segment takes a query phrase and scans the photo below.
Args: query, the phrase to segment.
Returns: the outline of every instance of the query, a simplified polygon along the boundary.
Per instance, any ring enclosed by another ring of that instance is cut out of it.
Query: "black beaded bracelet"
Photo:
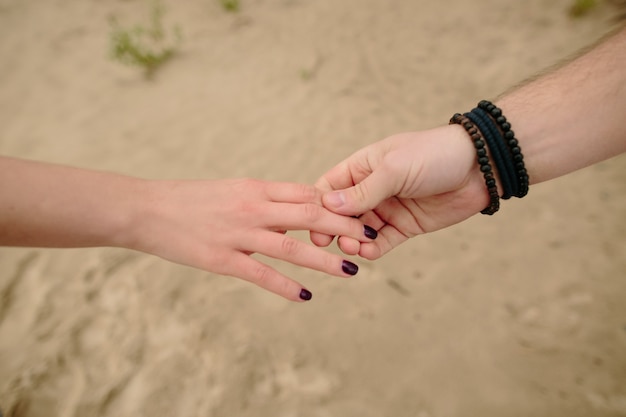
[[[487,100],[483,100],[478,103],[478,108],[486,112],[494,121],[498,126],[504,142],[508,148],[510,157],[516,172],[516,177],[518,190],[515,196],[521,198],[528,194],[529,186],[529,177],[524,162],[524,158],[518,141],[515,137],[515,135],[501,109],[496,106],[491,102]]]
[[[508,199],[517,192],[517,186],[516,175],[511,158],[508,157],[509,152],[506,148],[499,132],[493,121],[483,110],[475,108],[470,112],[465,114],[478,128],[484,138],[488,148],[499,174],[502,186],[502,190],[503,194],[500,198]]]
[[[499,210],[499,196],[497,188],[496,181],[489,159],[483,138],[480,133],[478,128],[471,121],[467,116],[457,113],[450,120],[450,124],[459,124],[467,131],[471,138],[476,149],[478,162],[486,184],[490,199],[490,204],[484,209],[480,213],[487,215],[492,215]]]

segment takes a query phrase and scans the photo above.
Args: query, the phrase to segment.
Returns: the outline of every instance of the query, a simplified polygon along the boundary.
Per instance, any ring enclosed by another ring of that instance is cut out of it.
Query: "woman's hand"
[[[325,234],[346,236],[357,242],[371,242],[376,233],[357,219],[335,214],[323,208],[321,204],[322,193],[315,187],[298,184],[270,182],[248,179],[206,181],[148,181],[133,223],[131,238],[124,246],[156,255],[171,261],[217,273],[241,278],[293,301],[309,300],[312,294],[300,284],[248,255],[257,253],[340,277],[355,275],[359,267],[341,257],[286,235],[287,230],[309,230]]]
[[[341,277],[353,276],[358,270],[357,266],[341,257],[285,235],[288,230],[309,230],[329,235],[342,235],[360,242],[371,242],[377,233],[357,219],[332,213],[321,206],[322,192],[313,186],[288,183],[278,183],[246,179],[203,181],[167,181],[147,180],[111,173],[5,157],[0,157],[0,245],[40,247],[121,247],[150,253],[171,261],[217,273],[242,278],[291,300],[298,301],[310,299],[311,293],[296,282],[248,255],[255,252]]]

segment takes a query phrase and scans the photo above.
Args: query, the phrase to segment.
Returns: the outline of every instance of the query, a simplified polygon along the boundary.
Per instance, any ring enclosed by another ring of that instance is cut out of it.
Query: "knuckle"
[[[243,214],[245,216],[249,216],[256,215],[259,211],[260,208],[259,203],[251,200],[242,200],[237,203],[236,211]]]
[[[246,177],[244,177],[240,179],[242,183],[243,184],[248,187],[256,188],[261,186],[262,185],[262,181],[258,179],[254,178]]]
[[[297,240],[292,238],[286,237],[282,240],[281,245],[281,252],[288,256],[292,256],[298,253],[300,249],[301,243]]]
[[[271,281],[273,280],[274,276],[272,269],[266,265],[262,264],[257,266],[253,274],[254,278],[256,284],[262,287],[268,287]]]
[[[323,215],[323,210],[321,206],[314,204],[303,204],[303,213],[304,219],[308,222],[315,222],[319,220]]]
[[[263,182],[257,179],[244,177],[236,180],[234,180],[233,188],[237,189],[240,193],[247,193],[251,191],[255,191],[263,189]]]
[[[368,192],[366,183],[358,183],[353,189],[354,197],[356,201],[360,202],[364,202],[367,200]]]
[[[297,184],[298,190],[301,196],[304,201],[311,201],[311,202],[319,200],[321,203],[321,194],[317,188],[304,184]]]

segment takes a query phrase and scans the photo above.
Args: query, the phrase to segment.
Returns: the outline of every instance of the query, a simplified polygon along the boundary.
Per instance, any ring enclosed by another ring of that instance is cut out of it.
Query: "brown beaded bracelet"
[[[471,122],[467,116],[457,113],[450,120],[450,124],[459,124],[467,131],[471,138],[476,149],[478,162],[486,184],[490,199],[490,203],[485,209],[481,210],[481,214],[491,215],[495,214],[499,209],[500,204],[496,181],[489,159],[483,138],[478,128]]]

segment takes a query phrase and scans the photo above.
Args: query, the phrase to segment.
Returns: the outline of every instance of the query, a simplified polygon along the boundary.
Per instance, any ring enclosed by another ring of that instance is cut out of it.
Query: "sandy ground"
[[[496,217],[477,216],[458,226],[414,239],[377,262],[357,261],[362,269],[356,278],[344,280],[274,262],[279,269],[305,283],[316,294],[313,302],[295,305],[241,281],[179,266],[147,255],[114,249],[58,250],[0,248],[0,406],[6,416],[148,416],[283,417],[626,416],[626,157],[620,157],[533,188],[525,200],[508,201]],[[108,58],[111,14],[124,23],[145,22],[148,7],[143,1],[0,0],[0,153],[155,178],[202,178],[247,177],[313,183],[324,171],[360,147],[394,133],[443,125],[453,112],[469,110],[479,99],[492,97],[599,38],[611,28],[614,10],[606,4],[579,21],[567,17],[568,0],[483,1],[353,0],[244,0],[239,14],[226,13],[215,0],[169,2],[165,23],[180,26],[184,37],[177,55],[148,82],[136,68],[125,67]]]

